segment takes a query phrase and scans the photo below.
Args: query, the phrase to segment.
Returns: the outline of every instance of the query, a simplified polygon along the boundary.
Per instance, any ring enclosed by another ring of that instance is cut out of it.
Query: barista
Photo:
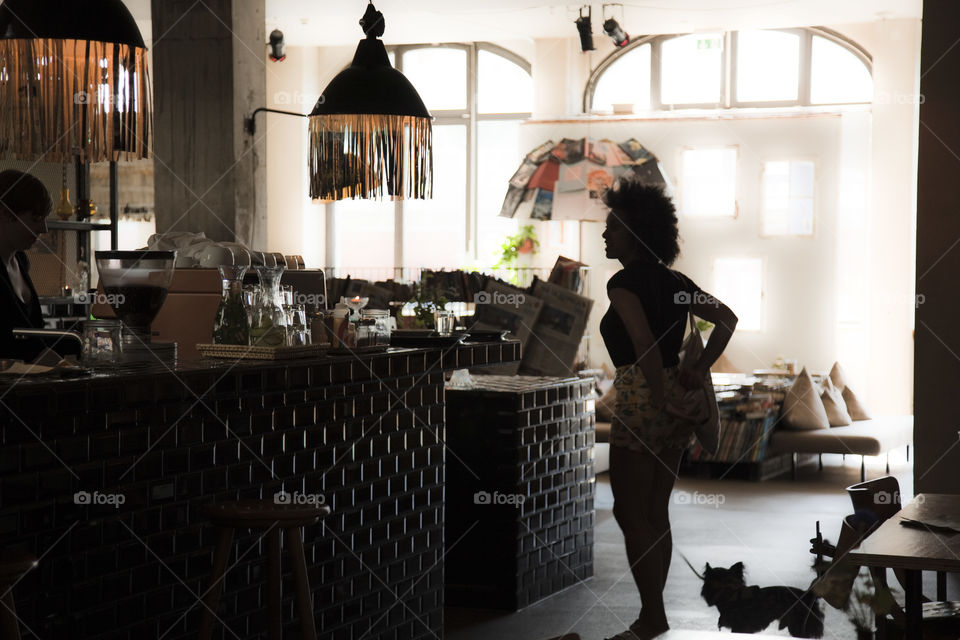
[[[0,171],[0,357],[32,361],[45,350],[45,342],[40,338],[14,339],[12,332],[14,328],[43,328],[43,318],[37,295],[29,275],[29,262],[24,252],[35,244],[39,235],[47,231],[45,219],[53,208],[51,197],[42,182],[32,175],[14,170]]]

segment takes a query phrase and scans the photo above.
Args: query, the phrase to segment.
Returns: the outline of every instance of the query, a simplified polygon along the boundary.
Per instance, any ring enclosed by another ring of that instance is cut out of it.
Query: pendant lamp
[[[0,6],[0,155],[10,158],[66,162],[78,157],[84,163],[148,158],[152,126],[151,101],[146,49],[136,22],[121,0],[4,0]]]
[[[360,22],[366,37],[360,41],[351,64],[333,78],[321,95],[309,117],[310,143],[310,195],[312,199],[337,200],[348,198],[380,198],[386,195],[393,199],[430,198],[432,191],[432,117],[412,84],[398,71],[391,66],[384,44],[379,38],[384,32],[384,17],[370,2]]]

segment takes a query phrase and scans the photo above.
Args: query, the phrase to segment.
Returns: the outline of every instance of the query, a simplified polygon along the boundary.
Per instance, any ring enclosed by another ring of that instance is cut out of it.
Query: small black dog
[[[792,587],[778,586],[771,587],[747,586],[743,577],[744,567],[742,561],[728,568],[713,568],[707,563],[703,577],[704,582],[701,595],[709,606],[716,606],[720,613],[717,629],[729,628],[735,633],[755,633],[763,631],[773,620],[780,620],[779,629],[787,628],[791,636],[802,638],[822,638],[824,630],[824,615],[816,595],[810,591]]]

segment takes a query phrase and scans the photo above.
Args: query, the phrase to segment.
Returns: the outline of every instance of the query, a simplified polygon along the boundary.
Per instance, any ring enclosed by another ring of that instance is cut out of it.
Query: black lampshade
[[[151,94],[145,45],[135,20],[121,0],[3,0],[0,8],[0,156],[65,163],[78,156],[85,162],[148,158],[152,126]]]
[[[4,0],[0,7],[0,39],[63,39],[86,40],[129,45],[135,47],[146,48],[140,32],[132,15],[121,0]]]
[[[393,198],[430,198],[432,189],[432,117],[415,89],[402,73],[391,66],[385,47],[377,37],[383,33],[383,16],[370,4],[361,22],[368,37],[360,41],[351,64],[335,76],[321,95],[310,115],[311,149],[310,165],[311,179],[310,194],[312,198],[335,200],[346,198],[375,198],[387,195]]]

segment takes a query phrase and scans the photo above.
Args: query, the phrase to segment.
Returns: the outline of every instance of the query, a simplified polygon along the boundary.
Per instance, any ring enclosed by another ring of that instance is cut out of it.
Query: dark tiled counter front
[[[595,419],[590,382],[576,379],[511,376],[476,376],[477,389],[446,391],[447,432],[446,595],[449,605],[518,609],[592,576],[595,479],[593,465]]]
[[[26,628],[45,640],[71,639],[177,640],[195,637],[199,615],[198,596],[206,590],[217,534],[201,511],[211,501],[272,497],[277,491],[324,496],[334,513],[304,534],[317,626],[322,638],[413,638],[441,636],[443,596],[443,370],[519,359],[519,343],[464,344],[454,350],[398,350],[383,354],[313,360],[286,365],[217,362],[119,371],[77,380],[0,382],[0,547],[26,549],[40,558],[39,566],[14,588],[18,613]],[[266,557],[258,532],[238,531],[218,615],[234,632],[217,631],[215,637],[250,639],[266,632]],[[284,617],[289,637],[299,637],[294,613],[292,579],[284,553]]]

